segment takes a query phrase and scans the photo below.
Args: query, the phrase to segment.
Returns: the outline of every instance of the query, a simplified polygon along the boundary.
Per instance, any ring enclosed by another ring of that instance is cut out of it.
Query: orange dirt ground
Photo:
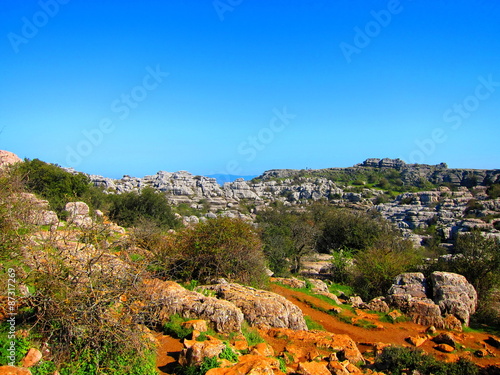
[[[309,304],[330,310],[333,306],[324,301],[301,292],[288,289],[273,283],[272,291],[283,296],[299,307],[303,313],[322,325],[329,332],[349,335],[357,344],[362,353],[372,350],[372,344],[378,343],[393,344],[404,346],[411,346],[405,339],[410,336],[424,336],[427,327],[410,322],[395,323],[395,324],[380,322],[378,315],[366,313],[362,310],[357,310],[353,318],[367,320],[380,328],[367,329],[343,322],[331,315],[313,308]],[[479,333],[453,333],[464,349],[450,354],[442,353],[433,348],[437,345],[428,339],[420,348],[442,360],[453,361],[464,355],[481,366],[494,365],[500,364],[500,350],[486,343],[491,334]],[[174,370],[182,345],[179,341],[168,336],[158,335],[159,344],[157,364],[160,374],[175,374]],[[281,341],[272,339],[268,342],[274,347],[276,354],[283,350]],[[480,359],[471,353],[484,348],[492,354]]]

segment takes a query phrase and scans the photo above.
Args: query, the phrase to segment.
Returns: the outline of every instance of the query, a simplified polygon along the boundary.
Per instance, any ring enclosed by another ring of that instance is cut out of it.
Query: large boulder
[[[428,280],[420,273],[406,273],[398,275],[388,292],[387,301],[391,306],[399,309],[407,315],[411,317],[414,322],[424,325],[431,325],[437,328],[458,329],[462,328],[460,322],[469,324],[470,315],[474,313],[477,305],[477,294],[472,285],[461,275],[444,272],[434,272]]]
[[[422,298],[427,298],[426,289],[427,285],[425,277],[422,273],[404,273],[396,276],[394,283],[389,290],[388,295],[409,295],[413,297]]]
[[[470,320],[470,316],[476,311],[477,305],[477,293],[472,285],[468,282],[464,276],[458,274],[446,272],[433,272],[430,277],[432,288],[432,294],[434,302],[439,306],[443,314],[446,313],[453,315],[468,326]]]
[[[208,336],[208,340],[202,341],[188,340],[184,340],[184,349],[180,352],[179,363],[181,366],[185,366],[200,365],[205,358],[218,357],[227,346],[220,340],[216,338]]]
[[[92,224],[92,220],[89,216],[90,209],[88,205],[84,202],[70,202],[66,204],[65,209],[69,214],[68,218],[68,222],[80,227],[90,227]]]
[[[156,321],[160,323],[167,321],[171,314],[178,314],[186,318],[197,319],[203,319],[211,322],[214,327],[217,331],[227,333],[236,331],[240,331],[243,320],[243,312],[231,302],[217,299],[217,298],[204,296],[203,294],[188,290],[176,283],[171,281],[163,281],[156,279],[144,280],[144,286],[148,300],[143,302],[145,305],[143,309],[145,315],[145,319]]]
[[[205,286],[204,288],[215,291],[218,298],[229,301],[240,308],[249,324],[253,326],[257,326],[281,328],[288,328],[296,330],[308,330],[301,310],[297,306],[278,294],[233,283],[221,283],[215,285]]]

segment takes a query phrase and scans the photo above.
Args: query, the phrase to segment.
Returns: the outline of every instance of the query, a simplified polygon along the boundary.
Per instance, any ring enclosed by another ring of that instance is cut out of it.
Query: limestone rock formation
[[[81,227],[88,227],[92,225],[92,220],[89,216],[90,210],[88,206],[85,202],[70,202],[65,205],[65,210],[69,213],[68,222]]]
[[[163,322],[167,321],[171,314],[179,314],[185,318],[198,319],[203,319],[211,322],[217,331],[227,333],[240,330],[243,319],[243,314],[240,309],[230,302],[212,297],[207,297],[200,293],[187,290],[175,282],[169,281],[163,281],[156,279],[151,279],[144,282],[145,287],[149,298],[145,303],[144,311],[145,319]]]
[[[470,315],[474,313],[477,305],[477,294],[473,287],[463,276],[445,272],[434,272],[427,281],[422,273],[405,273],[397,276],[394,283],[388,291],[387,302],[391,305],[399,309],[412,318],[413,321],[419,324],[443,328],[455,329],[460,328],[460,323],[469,324]],[[457,319],[461,320],[457,325]]]
[[[458,274],[445,272],[433,272],[430,277],[432,288],[433,301],[438,304],[443,314],[447,313],[453,315],[468,326],[470,317],[476,310],[477,304],[477,293],[472,285],[468,282],[464,276]]]
[[[301,311],[299,308],[278,294],[237,284],[229,283],[221,283],[216,285],[204,286],[205,289],[214,290],[218,298],[229,301],[241,309],[246,320],[250,325],[255,326],[286,328],[297,330],[306,330],[308,329]]]
[[[0,150],[0,168],[20,162],[23,162],[23,160],[13,153],[8,151]]]

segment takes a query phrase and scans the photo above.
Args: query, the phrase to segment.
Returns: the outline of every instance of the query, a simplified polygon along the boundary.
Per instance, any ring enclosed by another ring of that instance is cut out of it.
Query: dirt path
[[[348,335],[358,344],[359,348],[362,352],[367,350],[371,345],[364,344],[383,343],[390,343],[405,346],[409,346],[405,339],[410,336],[415,336],[424,335],[426,327],[411,322],[395,323],[395,324],[380,322],[377,315],[369,314],[358,310],[359,318],[372,322],[381,328],[373,329],[367,329],[342,322],[337,319],[333,316],[311,307],[308,303],[326,309],[331,309],[333,306],[322,300],[297,291],[273,284],[272,291],[283,296],[299,307],[305,315],[309,315],[313,320],[321,324],[329,332]],[[468,351],[474,350],[487,349],[493,354],[484,358],[479,358],[472,356],[471,360],[480,365],[487,365],[500,364],[500,349],[493,347],[485,342],[491,335],[480,333],[457,333],[455,335]],[[441,353],[434,349],[436,344],[428,339],[420,348],[430,353],[443,360],[454,360],[458,359],[458,355],[463,355],[468,353],[466,351],[450,354]]]

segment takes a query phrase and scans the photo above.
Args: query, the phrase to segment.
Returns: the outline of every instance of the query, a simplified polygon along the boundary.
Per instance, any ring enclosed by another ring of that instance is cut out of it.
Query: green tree
[[[165,195],[148,187],[143,189],[140,193],[134,192],[130,192],[122,194],[109,195],[110,202],[109,215],[110,219],[123,226],[130,227],[134,226],[145,220],[150,221],[163,228],[175,228],[179,226],[179,223],[171,209],[169,202]]]
[[[68,201],[74,201],[79,199],[90,189],[90,179],[85,175],[80,173],[76,174],[70,173],[55,165],[46,163],[37,159],[32,160],[26,159],[23,163],[17,163],[13,168],[12,173],[23,181],[27,190],[40,196],[49,201],[50,207],[59,214],[63,213],[65,205]]]
[[[260,213],[257,217],[257,221],[261,230],[265,253],[272,271],[279,275],[284,275],[290,272],[295,273],[299,272],[302,257],[310,253],[315,250],[316,241],[318,233],[318,229],[311,214],[305,211],[300,211],[288,209],[282,205],[276,205]]]
[[[349,249],[354,252],[366,250],[375,244],[380,237],[387,235],[396,235],[396,232],[389,222],[381,218],[365,212],[346,209],[317,206],[313,208],[316,220],[321,227],[321,233],[319,236],[317,247],[318,251],[328,253],[333,250]]]
[[[180,278],[187,281],[196,280],[203,282],[208,282],[215,278],[221,277],[246,284],[259,285],[265,281],[265,259],[262,250],[262,243],[256,230],[250,223],[237,219],[219,217],[202,222],[191,228],[185,228],[172,235],[169,246],[163,248],[161,252],[156,254],[157,261],[175,278]]]
[[[380,296],[385,295],[392,284],[394,279],[397,275],[414,269],[420,261],[421,258],[410,241],[404,239],[400,236],[388,234],[383,237],[378,238],[376,243],[366,250],[357,252],[354,258],[354,277],[353,285],[356,292],[366,300]]]

